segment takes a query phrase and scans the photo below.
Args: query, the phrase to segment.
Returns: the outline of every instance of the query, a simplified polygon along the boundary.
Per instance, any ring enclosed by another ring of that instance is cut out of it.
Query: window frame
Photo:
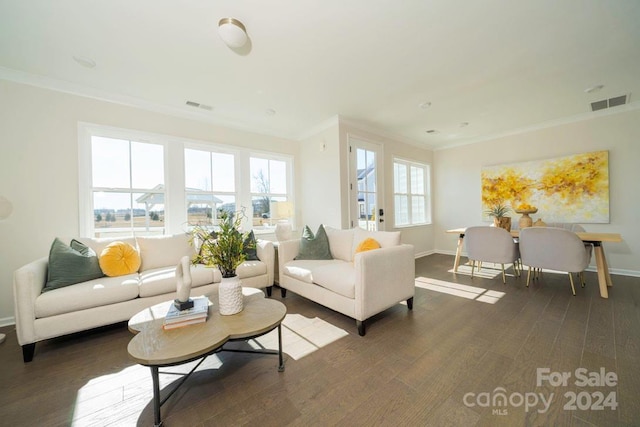
[[[246,190],[247,188],[248,199],[247,204],[250,208],[248,215],[253,230],[257,234],[271,231],[277,225],[269,221],[269,225],[253,226],[253,198],[256,197],[266,196],[270,198],[275,197],[284,197],[286,201],[292,203],[292,211],[289,220],[293,230],[296,230],[295,221],[295,201],[293,180],[294,160],[292,156],[261,151],[250,150],[246,159],[246,166],[247,170],[246,175],[248,180]],[[250,163],[252,158],[256,158],[271,161],[271,160],[284,162],[286,170],[286,193],[256,193],[251,191],[251,185],[253,178],[251,175],[251,167]]]
[[[394,228],[404,228],[428,225],[432,225],[431,181],[431,165],[427,163],[418,162],[414,160],[410,160],[398,157],[393,157],[393,201],[394,223]],[[412,186],[411,177],[411,167],[417,167],[423,169],[423,182],[424,194],[413,194],[411,190]],[[412,211],[412,201],[413,197],[423,197],[425,205],[425,221],[419,222],[414,221]],[[407,167],[407,189],[406,193],[398,191],[396,187],[395,172],[396,164]],[[396,212],[396,196],[406,197],[407,207],[407,215],[410,221],[405,224],[398,224]]]
[[[218,191],[213,188],[213,176],[211,176],[212,180],[212,189],[209,191],[205,190],[193,191],[187,191],[186,182],[183,187],[185,208],[186,228],[190,229],[193,225],[188,222],[188,202],[187,200],[188,194],[198,194],[215,196],[218,195],[233,196],[235,200],[235,211],[237,212],[243,208],[241,201],[240,190],[241,192],[240,162],[242,155],[241,150],[235,149],[219,144],[208,144],[184,142],[182,151],[184,157],[184,153],[187,149],[191,150],[204,151],[211,155],[211,153],[232,155],[234,160],[234,191]],[[217,223],[214,221],[206,226],[216,227]],[[186,168],[186,162],[183,158],[182,166]],[[183,178],[186,178],[186,169],[183,173]]]
[[[83,122],[78,122],[78,186],[79,232],[81,237],[95,237],[93,201],[92,196],[92,137],[96,136],[163,145],[165,190],[165,213],[164,234],[174,234],[188,231],[187,195],[185,171],[185,149],[191,149],[235,155],[234,174],[236,205],[237,210],[245,208],[247,217],[241,226],[246,230],[254,229],[257,234],[273,234],[276,227],[252,227],[253,213],[250,168],[250,157],[284,161],[286,165],[287,200],[292,202],[294,207],[291,222],[295,230],[295,208],[294,175],[295,168],[293,155],[252,149],[228,144],[196,140]]]

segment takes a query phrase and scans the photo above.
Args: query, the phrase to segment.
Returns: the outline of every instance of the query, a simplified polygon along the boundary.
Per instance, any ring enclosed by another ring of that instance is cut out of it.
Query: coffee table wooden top
[[[128,325],[131,332],[136,333],[128,345],[128,353],[133,360],[142,365],[149,366],[167,366],[187,362],[205,355],[219,348],[229,340],[253,337],[274,329],[282,322],[286,314],[286,307],[281,302],[265,298],[261,290],[250,288],[243,288],[244,300],[244,309],[238,314],[227,316],[220,315],[217,306],[217,292],[208,296],[211,302],[206,322],[165,331],[162,326],[166,314],[173,301],[167,301],[143,310],[132,317]]]

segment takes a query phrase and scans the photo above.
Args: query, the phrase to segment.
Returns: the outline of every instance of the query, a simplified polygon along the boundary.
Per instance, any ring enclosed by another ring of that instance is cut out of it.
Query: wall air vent
[[[212,111],[213,109],[213,107],[208,105],[202,104],[196,102],[190,101],[186,101],[186,105],[196,108],[205,109],[203,110]]]
[[[592,111],[596,111],[614,107],[627,104],[629,104],[630,94],[625,94],[627,95],[623,95],[602,100],[593,102],[591,103],[591,107]]]

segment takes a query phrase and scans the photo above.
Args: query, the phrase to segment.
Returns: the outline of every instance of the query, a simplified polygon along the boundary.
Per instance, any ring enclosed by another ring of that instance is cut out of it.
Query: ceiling
[[[614,108],[618,110],[640,107],[633,94],[640,94],[640,2],[636,0],[603,1],[599,0],[401,0],[284,0],[273,2],[237,0],[121,0],[99,1],[75,0],[0,0],[0,78],[24,82],[285,138],[302,139],[337,117],[392,136],[401,141],[435,149],[472,142],[556,123],[591,117],[590,102],[631,93],[631,104]],[[224,17],[235,17],[245,25],[251,42],[240,51],[228,48],[217,35],[217,22]],[[93,69],[80,65],[73,57],[95,61]],[[187,100],[210,106],[212,110],[185,105]],[[585,90],[597,85],[604,87],[589,94]]]

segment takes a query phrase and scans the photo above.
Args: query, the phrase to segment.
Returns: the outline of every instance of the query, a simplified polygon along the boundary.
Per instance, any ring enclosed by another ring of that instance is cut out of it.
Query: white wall
[[[203,141],[235,145],[260,150],[298,156],[298,142],[230,129],[190,120],[173,117],[110,103],[0,80],[0,194],[13,203],[14,211],[8,219],[0,222],[0,325],[12,322],[13,312],[12,274],[14,270],[31,261],[47,255],[54,237],[79,235],[78,184],[78,122],[86,122]]]
[[[302,213],[298,221],[298,228],[300,233],[303,226],[308,225],[315,233],[320,224],[326,224],[338,228],[342,227],[342,216],[340,192],[341,187],[340,176],[340,145],[337,119],[336,121],[317,134],[304,140],[300,144],[300,159],[296,176],[300,178],[296,184],[301,196],[298,200],[299,209]]]
[[[444,233],[448,229],[481,224],[482,219],[480,175],[482,166],[524,161],[538,160],[579,153],[602,150],[609,150],[610,198],[610,224],[583,224],[587,231],[620,233],[625,242],[604,244],[610,268],[615,272],[637,275],[640,271],[640,229],[639,225],[640,199],[637,187],[640,180],[640,109],[612,115],[599,114],[590,119],[496,139],[471,145],[436,151],[434,156],[436,197],[435,202],[435,247],[438,252],[454,253],[458,236]],[[536,215],[544,217],[541,211]]]

